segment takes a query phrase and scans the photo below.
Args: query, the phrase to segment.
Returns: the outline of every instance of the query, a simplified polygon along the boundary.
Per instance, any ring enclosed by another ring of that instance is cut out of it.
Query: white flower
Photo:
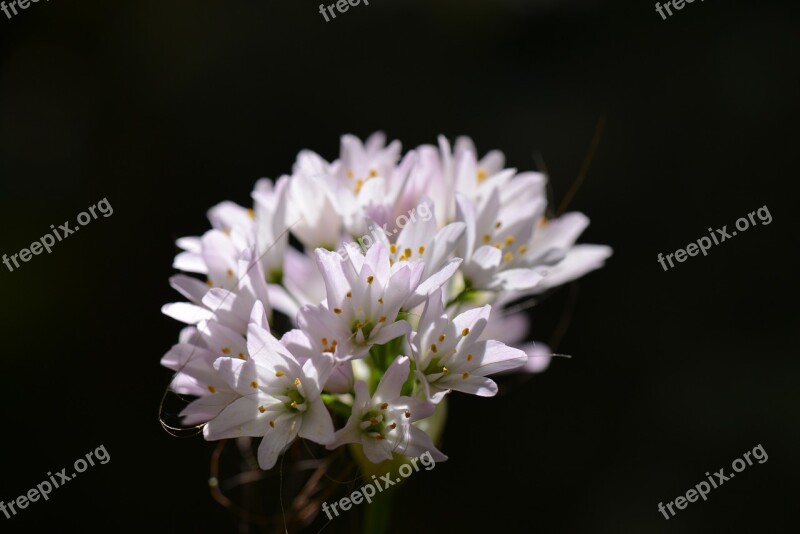
[[[496,373],[524,366],[528,358],[524,352],[493,340],[478,341],[488,321],[491,310],[489,305],[464,312],[451,320],[445,310],[441,291],[436,291],[429,296],[422,314],[417,331],[411,338],[412,353],[416,367],[416,375],[428,398],[438,403],[451,389],[480,396],[494,396],[497,392],[497,384],[486,376]]]
[[[398,313],[417,288],[424,266],[420,261],[401,262],[391,266],[386,248],[378,242],[363,255],[355,245],[346,245],[347,259],[343,260],[338,254],[321,249],[317,249],[317,261],[324,280],[327,292],[327,300],[324,305],[303,307],[298,316],[299,327],[308,333],[309,338],[319,342],[326,347],[325,352],[334,353],[338,361],[363,357],[373,345],[386,343],[410,332],[410,326],[406,321],[397,319]]]
[[[401,389],[409,375],[409,358],[402,356],[397,358],[387,370],[377,387],[374,395],[370,398],[366,382],[358,381],[355,386],[356,396],[351,415],[345,427],[336,432],[334,439],[327,447],[331,449],[349,443],[361,443],[366,458],[375,463],[392,459],[392,452],[410,457],[417,457],[428,450],[436,463],[448,459],[434,445],[430,437],[422,430],[414,426],[414,422],[432,415],[435,408],[433,404],[420,399],[400,395]]]
[[[191,303],[174,303],[162,306],[163,313],[177,320],[190,324],[196,324],[201,321],[213,319],[229,327],[240,334],[245,334],[253,305],[259,301],[269,313],[269,294],[263,268],[255,255],[254,248],[243,252],[240,259],[236,262],[236,270],[229,268],[227,279],[233,280],[228,288],[223,287],[203,288],[200,281],[185,275],[176,275],[170,279],[171,285],[189,299]]]
[[[263,470],[273,467],[279,454],[298,436],[325,445],[332,439],[334,429],[330,415],[320,397],[322,386],[333,365],[332,358],[323,356],[307,360],[302,366],[269,331],[263,307],[257,303],[254,307],[247,340],[250,357],[246,360],[231,358],[218,358],[214,364],[220,378],[239,396],[204,426],[204,437],[209,441],[244,436],[263,437],[258,452],[259,465]]]

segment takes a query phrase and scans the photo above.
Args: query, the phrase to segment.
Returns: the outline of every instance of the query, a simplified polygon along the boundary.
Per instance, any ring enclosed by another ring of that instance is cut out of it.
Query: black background
[[[443,448],[451,460],[405,481],[394,519],[397,532],[707,532],[796,531],[798,405],[796,330],[798,93],[798,8],[790,2],[694,2],[663,22],[650,2],[560,1],[372,0],[327,23],[309,1],[165,1],[64,2],[35,3],[11,20],[0,17],[0,253],[12,254],[105,197],[115,210],[13,272],[0,265],[2,347],[0,351],[1,499],[7,502],[102,443],[112,458],[8,520],[0,516],[1,531],[82,531],[237,532],[236,521],[208,496],[209,442],[171,437],[158,424],[158,403],[171,375],[158,362],[176,340],[180,324],[160,314],[162,304],[180,299],[168,286],[175,238],[207,230],[206,209],[226,198],[247,205],[254,180],[286,173],[302,147],[335,159],[340,134],[385,131],[408,149],[446,135],[471,134],[482,152],[499,147],[513,167],[535,170],[539,153],[550,173],[554,203],[559,204],[574,183],[600,117],[607,120],[585,183],[570,206],[593,219],[581,241],[610,244],[615,252],[605,268],[558,292],[534,310],[533,338],[548,341],[568,314],[569,327],[557,350],[574,356],[523,383],[507,380],[498,398],[453,397]],[[656,504],[672,500],[759,443],[770,456],[666,522]],[[766,204],[773,219],[665,272],[655,260]],[[339,519],[326,532],[348,531],[347,519]]]

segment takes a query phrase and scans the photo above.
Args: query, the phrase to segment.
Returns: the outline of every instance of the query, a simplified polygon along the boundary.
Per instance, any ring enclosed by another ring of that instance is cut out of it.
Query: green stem
[[[389,527],[391,519],[391,507],[394,490],[388,490],[376,494],[371,503],[365,509],[363,529],[364,534],[387,534],[389,531]]]

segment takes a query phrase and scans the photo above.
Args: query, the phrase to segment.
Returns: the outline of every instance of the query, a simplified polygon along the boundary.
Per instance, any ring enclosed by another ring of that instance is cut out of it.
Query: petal
[[[172,303],[164,305],[161,310],[164,314],[172,318],[187,324],[196,324],[201,321],[211,319],[213,315],[211,311],[205,308],[188,303],[182,302],[177,303]]]
[[[245,397],[241,397],[229,405],[216,417],[204,427],[204,438],[209,441],[246,436],[256,437],[264,435],[267,425],[268,412],[262,413],[258,407],[263,405],[264,400],[260,399],[256,394]]]
[[[398,398],[403,385],[409,377],[410,363],[409,358],[405,356],[398,356],[387,370],[377,386],[373,399],[375,403],[390,402]]]
[[[275,427],[267,426],[258,450],[258,461],[261,469],[267,470],[272,468],[275,464],[280,453],[294,440],[298,433],[299,424],[297,416],[290,417],[280,417],[274,420]]]
[[[329,412],[320,397],[316,397],[311,403],[308,409],[302,416],[302,424],[299,431],[299,437],[324,445],[330,443],[334,437],[334,426]]]

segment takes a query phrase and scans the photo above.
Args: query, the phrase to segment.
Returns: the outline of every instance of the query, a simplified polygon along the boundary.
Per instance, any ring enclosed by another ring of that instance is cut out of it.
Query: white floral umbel
[[[499,389],[490,377],[503,372],[540,372],[549,364],[549,348],[530,342],[526,317],[507,308],[514,300],[537,295],[601,267],[611,253],[609,246],[574,244],[590,222],[584,214],[572,213],[547,219],[546,175],[506,168],[504,154],[494,150],[480,158],[470,138],[458,138],[453,146],[444,138],[403,154],[400,143],[377,133],[364,142],[349,134],[342,138],[340,156],[331,162],[308,150],[301,151],[290,173],[273,182],[259,179],[252,194],[253,209],[223,201],[207,211],[212,228],[199,237],[181,237],[173,266],[186,273],[173,276],[169,283],[187,300],[164,305],[163,313],[185,324],[178,341],[162,359],[162,364],[176,373],[170,389],[194,398],[180,413],[186,425],[201,425],[208,441],[239,437],[261,437],[257,458],[262,469],[273,468],[281,452],[299,437],[332,449],[360,445],[368,461],[378,463],[399,456],[419,456],[428,451],[436,462],[447,459],[423,428],[437,428],[445,395],[463,393],[491,398]],[[269,328],[277,313],[285,315],[289,330],[275,333]]]

